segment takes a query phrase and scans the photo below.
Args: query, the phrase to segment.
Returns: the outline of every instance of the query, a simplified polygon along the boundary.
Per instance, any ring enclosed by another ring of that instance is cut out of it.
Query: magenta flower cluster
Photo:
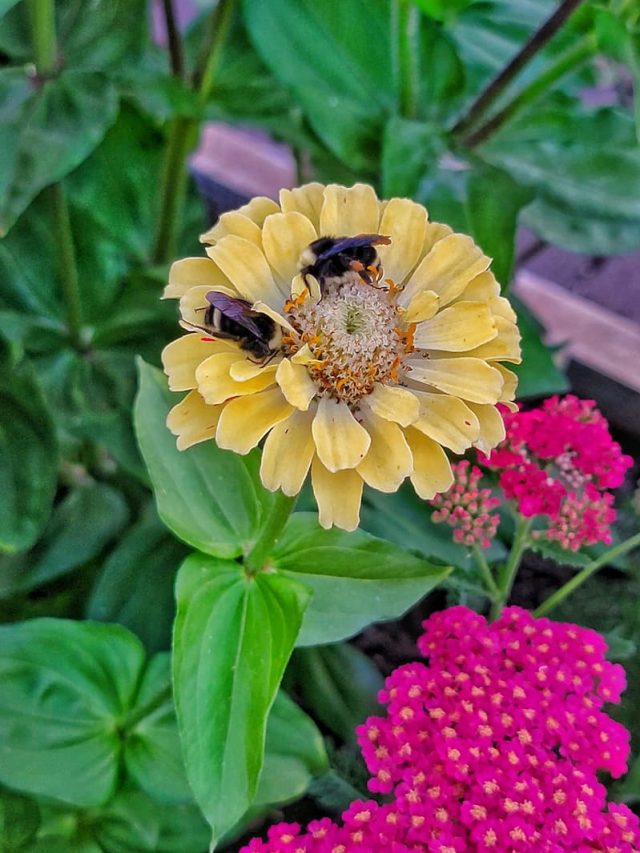
[[[500,504],[499,499],[491,495],[490,489],[478,487],[483,474],[477,466],[472,466],[466,459],[452,465],[454,483],[448,491],[433,498],[430,503],[435,509],[431,519],[436,522],[445,522],[454,528],[453,536],[455,541],[468,546],[478,545],[483,548],[489,547],[499,525],[499,515],[491,512]]]
[[[550,853],[640,853],[640,829],[637,817],[625,806],[607,802],[605,788],[598,779],[597,771],[606,770],[616,777],[625,772],[630,740],[627,731],[603,712],[604,702],[618,702],[626,681],[621,666],[605,661],[606,642],[595,631],[538,618],[517,607],[508,608],[494,624],[464,607],[454,607],[429,617],[418,647],[428,661],[399,667],[389,678],[380,699],[389,706],[386,717],[371,718],[357,732],[370,775],[369,789],[387,796],[389,802],[357,801],[343,814],[341,825],[325,819],[312,822],[304,833],[297,824],[280,824],[271,828],[266,841],[254,839],[240,853],[518,853],[523,850]]]
[[[499,471],[499,483],[506,497],[516,503],[519,512],[525,517],[546,516],[547,527],[544,532],[533,532],[556,541],[567,550],[577,551],[580,547],[601,541],[609,544],[611,540],[610,527],[615,518],[612,495],[607,490],[620,486],[632,461],[612,438],[606,420],[590,400],[581,400],[571,395],[562,399],[555,397],[547,399],[541,407],[524,412],[504,413],[506,439],[487,457],[480,455],[480,461]]]

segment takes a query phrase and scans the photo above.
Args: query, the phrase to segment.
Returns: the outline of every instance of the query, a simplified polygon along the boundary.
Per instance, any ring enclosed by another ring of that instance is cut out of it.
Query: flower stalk
[[[77,348],[82,348],[82,312],[76,256],[68,206],[64,189],[62,183],[55,183],[47,189],[50,198],[57,236],[59,276],[62,287],[66,310],[68,334],[72,345]]]
[[[494,603],[500,599],[501,593],[499,588],[495,581],[491,568],[482,551],[478,545],[474,545],[472,549],[475,560],[481,574],[487,593]]]
[[[44,78],[52,75],[56,68],[57,56],[57,50],[55,20],[55,7],[54,0],[28,0],[28,9],[30,21],[34,62],[39,76]]]
[[[529,39],[520,50],[504,68],[487,86],[479,95],[452,129],[452,134],[459,139],[465,137],[469,132],[489,110],[519,73],[544,47],[562,26],[583,0],[563,0],[555,11]]]
[[[392,42],[395,48],[395,62],[398,92],[401,115],[409,120],[415,118],[417,113],[417,95],[419,72],[417,65],[418,50],[416,44],[419,31],[419,20],[420,14],[417,6],[407,0],[394,0],[391,10],[391,16]]]
[[[522,558],[529,544],[529,535],[532,523],[531,519],[519,515],[516,524],[516,529],[510,554],[502,572],[498,587],[498,595],[491,609],[490,619],[494,620],[498,618],[509,599]]]
[[[545,615],[554,609],[601,568],[617,558],[640,546],[640,532],[609,549],[585,567],[547,599],[534,611],[536,617]]]

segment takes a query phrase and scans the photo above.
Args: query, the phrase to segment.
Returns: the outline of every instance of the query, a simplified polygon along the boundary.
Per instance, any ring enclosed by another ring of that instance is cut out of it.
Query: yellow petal
[[[270,317],[276,324],[282,328],[285,328],[297,337],[297,333],[293,326],[289,322],[280,312],[273,309],[264,302],[258,301],[252,304],[252,309],[261,313],[263,313]]]
[[[356,467],[364,458],[369,448],[370,442],[369,434],[354,417],[347,405],[324,396],[319,403],[317,412],[313,422],[312,429],[318,455],[325,467],[331,472]]]
[[[446,455],[441,446],[414,428],[409,428],[405,434],[413,456],[414,466],[410,479],[418,496],[426,501],[432,498],[438,493],[447,491],[453,483],[453,476],[450,464]]]
[[[300,364],[294,363],[285,358],[278,366],[276,374],[276,380],[288,402],[301,411],[306,411],[316,395],[318,389],[309,374],[307,368]]]
[[[501,414],[494,406],[469,403],[469,407],[474,413],[478,419],[480,426],[480,434],[474,445],[482,451],[487,453],[503,440],[506,433],[503,419]]]
[[[399,424],[405,428],[420,416],[420,404],[416,395],[410,390],[396,386],[384,385],[377,382],[372,392],[367,396],[363,402],[368,407],[379,417]]]
[[[412,426],[435,441],[458,454],[464,453],[478,438],[480,433],[480,425],[478,419],[469,406],[459,399],[445,394],[435,394],[419,393],[421,404],[421,416]]]
[[[468,283],[460,298],[469,301],[487,301],[500,295],[500,286],[492,272],[490,270],[486,270],[475,277]]]
[[[275,383],[276,365],[268,365],[262,368],[260,374],[244,381],[236,381],[230,375],[230,369],[236,362],[244,358],[241,353],[218,353],[211,356],[201,363],[196,370],[196,379],[199,392],[209,405],[219,404],[233,397],[250,395],[263,390]]]
[[[281,310],[288,295],[286,291],[280,292],[274,280],[268,263],[262,251],[248,240],[232,235],[223,238],[213,246],[208,248],[207,252],[233,283],[242,297],[251,303],[263,301],[276,311]]]
[[[459,352],[470,350],[495,338],[497,334],[496,324],[486,304],[481,302],[458,302],[436,314],[432,319],[418,323],[414,336],[414,343],[419,348]]]
[[[207,285],[209,290],[218,290],[237,296],[237,292],[227,277],[211,259],[205,258],[186,258],[173,263],[169,272],[169,281],[164,291],[162,298],[180,298],[190,289],[199,285]]]
[[[275,425],[289,416],[294,410],[284,399],[279,387],[232,400],[225,405],[216,430],[216,442],[222,448],[244,455],[254,448],[265,434]]]
[[[518,411],[519,407],[514,401],[516,393],[518,381],[517,375],[510,370],[499,364],[492,364],[501,374],[503,378],[504,384],[502,392],[499,401],[505,405],[513,412]]]
[[[316,456],[311,467],[312,486],[319,510],[319,522],[322,527],[327,529],[334,525],[348,531],[352,531],[358,528],[363,485],[363,480],[357,472],[351,469],[343,470],[333,473],[327,470]]]
[[[245,358],[237,361],[229,367],[229,374],[231,378],[239,382],[245,382],[261,374],[268,368],[273,370],[277,368],[279,362],[275,359],[269,362],[255,361],[252,356],[243,353]]]
[[[184,450],[193,445],[214,437],[219,419],[222,411],[222,406],[207,406],[197,391],[190,391],[181,402],[171,409],[167,417],[167,426],[172,433],[177,436],[177,446],[178,450]]]
[[[319,232],[319,236],[352,236],[362,233],[378,233],[379,215],[379,202],[372,187],[359,183],[350,188],[337,185],[328,185],[324,191],[324,203],[321,210]]]
[[[290,359],[295,364],[300,364],[304,365],[313,364],[318,364],[321,360],[314,356],[308,344],[304,344]]]
[[[206,297],[214,288],[207,285],[204,286],[200,285],[191,288],[182,295],[179,305],[181,317],[187,328],[195,326],[201,328],[204,323],[206,310],[210,304]],[[229,290],[226,295],[234,295],[234,290]],[[220,292],[225,293],[224,289],[219,287],[215,289]]]
[[[313,182],[293,189],[281,189],[280,194],[280,205],[284,213],[298,212],[304,215],[312,224],[317,231],[319,226],[321,209],[324,202],[324,184]]]
[[[403,315],[403,320],[407,323],[416,323],[431,319],[438,311],[440,300],[438,295],[433,290],[425,290],[415,294],[411,300],[406,311]]]
[[[272,491],[281,489],[284,494],[291,496],[298,494],[301,489],[311,464],[315,451],[311,428],[314,412],[296,412],[288,418],[275,425],[266,438],[263,448],[260,471],[261,479],[264,487]]]
[[[237,356],[237,348],[225,342],[203,340],[202,335],[196,333],[186,335],[170,343],[163,349],[161,357],[165,373],[168,377],[169,388],[173,391],[180,391],[193,389],[197,387],[195,373],[199,364],[214,353],[224,351],[235,351]]]
[[[402,430],[397,424],[372,414],[365,418],[366,427],[371,439],[371,443],[365,459],[357,467],[357,471],[369,486],[383,492],[396,492],[404,479],[413,471],[413,459]]]
[[[217,223],[200,237],[201,243],[213,243],[230,233],[250,239],[248,235],[246,220],[257,227],[258,241],[256,245],[260,245],[259,229],[267,216],[279,210],[278,206],[272,199],[265,197],[255,197],[250,202],[236,210],[221,215]],[[254,236],[255,231],[250,231]]]
[[[469,282],[476,276],[488,268],[490,260],[473,242],[470,237],[460,234],[452,234],[438,241],[418,266],[398,299],[399,304],[406,308],[416,293],[426,289],[434,290],[439,296],[441,306],[446,305],[462,293]]]
[[[465,354],[471,357],[491,361],[505,361],[517,364],[521,362],[520,340],[521,336],[518,328],[514,323],[499,316],[494,318],[498,334],[492,340],[473,349]]]
[[[495,404],[498,400],[502,391],[503,380],[500,373],[481,359],[467,357],[449,358],[408,359],[407,363],[411,369],[409,375],[410,379],[430,385],[443,392],[472,402]]]
[[[428,254],[436,243],[454,233],[451,227],[442,223],[428,222],[425,234],[425,238],[422,249],[420,260]]]
[[[299,272],[299,260],[304,249],[317,238],[317,234],[311,222],[303,214],[296,212],[271,214],[265,221],[262,234],[263,250],[278,282],[287,294],[291,292],[293,280]]]
[[[424,242],[427,223],[427,212],[422,206],[406,198],[393,198],[386,204],[379,226],[379,233],[391,237],[391,244],[377,247],[384,271],[385,277],[390,277],[396,284],[400,284],[410,273],[418,262]]]

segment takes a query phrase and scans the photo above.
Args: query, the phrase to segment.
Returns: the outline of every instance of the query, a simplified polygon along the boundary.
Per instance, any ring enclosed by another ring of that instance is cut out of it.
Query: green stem
[[[294,508],[297,496],[291,497],[284,495],[281,491],[277,491],[274,496],[274,501],[268,516],[253,547],[245,559],[245,568],[250,573],[254,573],[263,569],[270,556],[273,547],[285,526]]]
[[[176,117],[173,121],[169,132],[160,191],[161,203],[152,252],[152,264],[166,264],[174,255],[178,229],[185,203],[187,187],[187,157],[196,144],[199,134],[200,120],[189,117]],[[236,0],[220,0],[213,13],[200,63],[194,74],[194,82],[200,106],[204,107],[215,85],[225,42],[228,35]]]
[[[452,132],[455,136],[462,137],[476,124],[495,102],[518,74],[547,43],[563,25],[568,17],[583,0],[563,0],[555,11],[529,39],[501,72],[488,84],[453,128]]]
[[[524,108],[528,106],[553,86],[556,82],[595,54],[596,50],[596,45],[591,35],[587,35],[564,53],[537,78],[527,86],[510,101],[487,122],[469,135],[462,141],[466,146],[471,147],[477,146],[485,141]]]
[[[166,29],[167,41],[172,72],[175,77],[181,80],[185,78],[185,73],[184,54],[180,32],[178,28],[173,4],[173,0],[163,0],[163,9]]]
[[[489,565],[479,546],[475,545],[472,550],[477,564],[480,570],[485,587],[490,597],[493,601],[497,601],[500,597],[500,591],[496,583]]]
[[[417,96],[419,75],[417,41],[419,30],[419,11],[416,5],[408,0],[394,0],[391,10],[392,43],[395,49],[395,62],[400,110],[402,116],[410,119],[415,118],[417,111]]]
[[[55,21],[55,5],[54,0],[28,0],[28,8],[31,26],[34,61],[39,76],[44,77],[52,76],[56,68],[57,52]]]
[[[516,530],[510,553],[499,582],[498,596],[491,610],[491,619],[498,618],[503,608],[509,599],[516,576],[523,556],[529,544],[529,533],[532,524],[531,520],[519,515],[516,524]]]
[[[640,546],[640,532],[606,551],[590,563],[548,598],[535,610],[534,615],[539,616],[545,615],[556,607],[566,598],[601,568],[617,558]]]
[[[47,188],[51,203],[57,238],[58,248],[58,260],[59,276],[62,286],[67,318],[67,325],[70,339],[74,347],[78,348],[82,346],[82,313],[76,255],[71,226],[69,212],[64,189],[61,183],[56,183]]]

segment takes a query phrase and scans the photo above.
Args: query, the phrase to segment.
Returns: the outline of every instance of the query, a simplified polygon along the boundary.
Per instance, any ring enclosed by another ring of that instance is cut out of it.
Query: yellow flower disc
[[[497,403],[512,404],[517,379],[501,362],[520,363],[519,335],[515,315],[489,268],[490,260],[470,239],[428,219],[427,210],[409,199],[378,200],[372,188],[360,183],[350,188],[315,183],[280,193],[280,205],[261,197],[226,215],[202,237],[208,257],[179,260],[173,265],[165,296],[180,299],[181,323],[189,332],[164,348],[163,361],[171,389],[189,392],[168,416],[180,450],[213,437],[224,448],[245,454],[265,438],[260,475],[266,488],[296,495],[310,470],[322,525],[354,529],[358,523],[363,484],[391,493],[409,476],[420,497],[427,499],[452,484],[451,470],[444,449],[460,454],[473,445],[487,452],[504,437]],[[346,261],[315,266],[310,244],[321,238],[344,239],[360,236],[360,246],[370,242],[373,264]],[[245,310],[258,321],[253,332],[230,321]]]

